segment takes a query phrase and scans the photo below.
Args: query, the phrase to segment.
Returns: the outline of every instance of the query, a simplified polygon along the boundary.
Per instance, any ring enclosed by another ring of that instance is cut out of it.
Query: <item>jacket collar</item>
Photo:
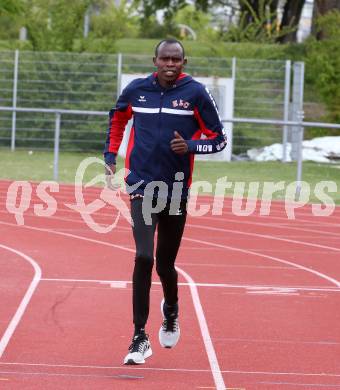
[[[189,75],[185,73],[181,73],[176,80],[173,86],[173,88],[177,88],[175,87],[185,84],[193,79],[192,78],[190,75]],[[158,86],[159,88],[163,89],[160,85],[157,78],[157,72],[153,72],[149,77],[149,78],[151,82],[154,86]]]

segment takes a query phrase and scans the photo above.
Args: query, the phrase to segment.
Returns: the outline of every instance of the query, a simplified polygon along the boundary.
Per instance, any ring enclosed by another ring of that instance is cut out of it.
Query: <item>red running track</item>
[[[62,185],[53,196],[56,200],[56,213],[51,216],[38,217],[33,206],[43,202],[36,196],[36,184],[32,184],[33,190],[32,199],[26,199],[28,208],[23,214],[24,225],[19,226],[14,215],[7,210],[12,204],[7,194],[11,181],[2,181],[0,188],[0,389],[74,390],[121,389],[240,389],[253,390],[340,389],[340,239],[340,207],[327,217],[315,217],[309,205],[296,211],[296,219],[289,220],[282,202],[273,202],[269,216],[260,216],[260,205],[247,217],[236,216],[232,211],[231,199],[225,201],[222,216],[189,217],[177,263],[180,273],[180,317],[182,334],[180,343],[172,350],[162,349],[158,344],[158,331],[161,320],[159,305],[162,296],[158,278],[154,275],[151,298],[151,312],[148,327],[154,353],[144,366],[128,367],[121,365],[131,339],[131,276],[134,246],[128,222],[121,217],[117,226],[107,234],[97,233],[87,226],[78,212],[65,206],[75,202],[73,186]],[[104,227],[112,223],[118,212],[108,205],[91,216]],[[87,203],[99,198],[100,188],[90,188],[85,191]],[[209,203],[211,199],[201,197],[200,202]]]

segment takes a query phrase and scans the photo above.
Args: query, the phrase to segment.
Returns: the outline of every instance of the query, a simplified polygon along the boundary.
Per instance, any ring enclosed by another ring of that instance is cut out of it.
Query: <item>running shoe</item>
[[[165,303],[164,298],[161,303],[161,312],[163,317],[163,321],[161,327],[159,331],[159,341],[161,346],[165,348],[170,348],[174,347],[177,343],[179,339],[180,335],[180,329],[178,319],[178,309],[177,304],[174,310],[170,311],[168,306]]]
[[[151,345],[149,341],[148,335],[144,334],[138,334],[133,337],[132,342],[129,348],[129,352],[124,360],[124,365],[133,365],[144,364],[146,359],[152,355]]]

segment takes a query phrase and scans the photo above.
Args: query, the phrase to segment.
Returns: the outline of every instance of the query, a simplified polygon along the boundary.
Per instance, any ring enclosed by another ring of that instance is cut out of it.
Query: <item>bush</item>
[[[118,7],[111,3],[105,10],[105,11],[97,15],[93,15],[91,19],[91,29],[90,36],[93,38],[106,39],[111,42],[121,38],[135,38],[138,34],[138,18],[133,15],[133,10],[132,6],[126,4],[126,1],[122,1]]]
[[[34,0],[33,4],[29,7],[25,7],[23,20],[28,31],[28,37],[32,44],[33,50],[39,51],[72,51],[75,39],[81,36],[84,15],[88,5],[88,0],[75,0],[71,2],[68,0]]]
[[[319,42],[314,38],[310,38],[306,44],[307,49],[306,64],[306,81],[314,85],[319,92],[329,111],[328,119],[334,122],[340,122],[340,49],[340,33],[339,29],[340,21],[340,12],[336,11],[332,11],[319,18],[318,25],[323,31],[325,35],[325,39]]]
[[[197,11],[194,6],[188,4],[187,6],[178,11],[174,18],[175,23],[185,25],[192,29],[196,35],[198,40],[203,41],[208,41],[212,39],[216,41],[217,36],[217,32],[213,30],[210,26],[211,19],[211,15],[202,11]],[[185,34],[181,33],[181,38],[184,39],[187,37],[187,39],[194,39],[190,34]]]

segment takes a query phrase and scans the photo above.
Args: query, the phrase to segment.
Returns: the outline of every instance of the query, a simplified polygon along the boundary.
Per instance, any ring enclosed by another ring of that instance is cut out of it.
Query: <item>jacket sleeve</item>
[[[217,106],[208,88],[202,86],[200,95],[196,106],[194,109],[194,115],[199,125],[199,130],[194,135],[192,139],[186,141],[188,146],[188,152],[196,154],[207,154],[219,152],[224,149],[227,143],[225,132],[218,111]],[[206,137],[204,139],[200,139],[202,134]]]
[[[119,97],[115,106],[115,107],[110,110],[109,115],[109,120],[104,151],[104,155],[105,163],[109,165],[116,164],[116,158],[123,136],[126,124],[132,116],[132,109],[129,96],[130,94],[130,89],[128,85]]]

